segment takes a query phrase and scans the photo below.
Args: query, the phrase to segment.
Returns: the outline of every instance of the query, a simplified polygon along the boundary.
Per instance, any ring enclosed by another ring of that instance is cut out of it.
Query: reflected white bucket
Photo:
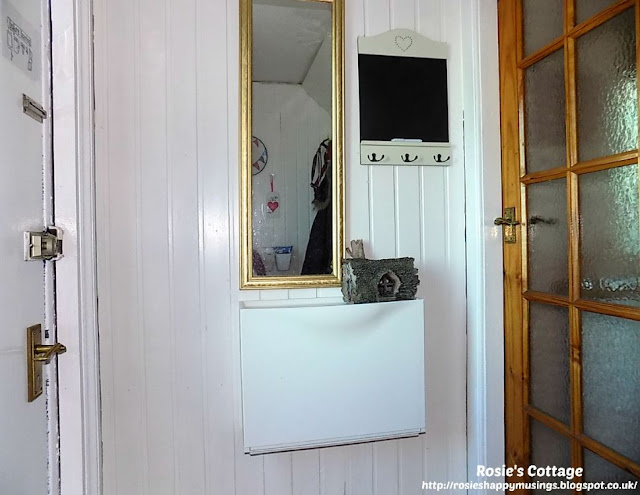
[[[280,246],[274,247],[276,262],[276,267],[278,271],[288,271],[290,268],[293,246]]]

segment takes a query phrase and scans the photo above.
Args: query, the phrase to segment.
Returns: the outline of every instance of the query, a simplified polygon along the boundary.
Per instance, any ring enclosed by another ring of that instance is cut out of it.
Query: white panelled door
[[[51,98],[49,52],[49,9],[47,0],[0,0],[0,331],[0,493],[4,495],[38,495],[57,492],[55,487],[57,474],[57,405],[55,395],[46,384],[55,384],[55,362],[44,367],[44,393],[32,402],[28,402],[26,343],[27,327],[41,323],[44,343],[50,343],[55,336],[53,277],[54,269],[51,262],[24,260],[23,231],[41,231],[52,222],[52,206],[51,123],[49,117],[42,123],[23,112],[23,93],[49,110]]]

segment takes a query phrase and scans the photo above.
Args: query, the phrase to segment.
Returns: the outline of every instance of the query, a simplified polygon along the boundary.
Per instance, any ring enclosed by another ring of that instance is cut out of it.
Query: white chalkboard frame
[[[419,142],[379,141],[365,140],[361,139],[361,165],[425,166],[447,166],[451,164],[451,146],[449,142]],[[414,31],[407,29],[394,29],[375,36],[358,36],[358,54],[437,59],[448,60],[449,48],[447,43],[432,40]]]

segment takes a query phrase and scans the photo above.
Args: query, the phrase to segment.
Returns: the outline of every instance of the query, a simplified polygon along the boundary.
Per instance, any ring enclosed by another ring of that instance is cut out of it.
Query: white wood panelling
[[[55,197],[55,224],[64,230],[64,258],[55,264],[56,282],[56,305],[55,310],[57,339],[68,347],[64,358],[57,363],[59,406],[59,416],[50,415],[50,424],[58,423],[61,442],[52,443],[51,447],[60,458],[59,492],[68,495],[98,494],[101,482],[100,389],[99,381],[95,239],[95,220],[93,48],[93,16],[91,0],[74,0],[70,2],[57,2],[51,12],[52,46],[51,54],[55,69],[52,74],[53,98],[52,113],[55,117],[55,132],[53,136],[53,150]],[[52,463],[52,469],[56,469],[56,463]],[[58,493],[54,488],[51,493]]]
[[[254,299],[336,297],[338,289],[320,289],[249,292],[238,290],[238,117],[238,0],[96,0],[96,126],[99,306],[103,410],[104,488],[105,495],[152,494],[226,495],[299,494],[419,494],[423,480],[466,480],[465,378],[466,374],[463,116],[464,104],[462,60],[463,0],[347,0],[346,5],[346,101],[347,239],[362,238],[371,257],[414,256],[422,279],[419,296],[425,299],[427,432],[419,438],[255,457],[243,454],[240,390],[239,301]],[[450,43],[450,114],[453,161],[448,168],[363,167],[359,165],[356,37],[400,27],[414,29],[431,38]]]
[[[252,178],[253,210],[253,245],[262,255],[269,275],[299,275],[304,261],[312,224],[317,211],[312,204],[315,195],[310,185],[312,160],[320,144],[329,137],[331,126],[331,115],[316,103],[300,84],[253,83],[253,125],[252,134],[262,140],[268,150],[268,163],[266,168]],[[286,272],[276,270],[274,257],[268,264],[263,248],[293,245],[290,269]],[[274,174],[274,191],[279,195],[280,205],[277,215],[269,216],[266,212],[266,198],[270,191],[270,176]]]
[[[501,214],[501,158],[499,112],[498,23],[495,4],[481,0],[472,0],[463,13],[465,25],[470,27],[463,32],[465,83],[465,125],[466,185],[467,223],[467,247],[468,395],[468,476],[470,481],[478,481],[476,465],[500,465],[505,459],[504,433],[504,387],[503,290],[502,271],[496,267],[502,267],[502,232],[494,226],[493,219]],[[468,493],[489,493],[485,489]]]

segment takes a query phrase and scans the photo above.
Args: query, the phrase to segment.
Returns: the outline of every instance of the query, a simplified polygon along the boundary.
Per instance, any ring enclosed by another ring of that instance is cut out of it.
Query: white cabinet
[[[291,301],[246,303],[241,311],[242,390],[245,452],[254,454],[419,435],[425,431],[424,344],[423,300],[371,304],[347,305],[339,301],[310,306],[291,307]]]

